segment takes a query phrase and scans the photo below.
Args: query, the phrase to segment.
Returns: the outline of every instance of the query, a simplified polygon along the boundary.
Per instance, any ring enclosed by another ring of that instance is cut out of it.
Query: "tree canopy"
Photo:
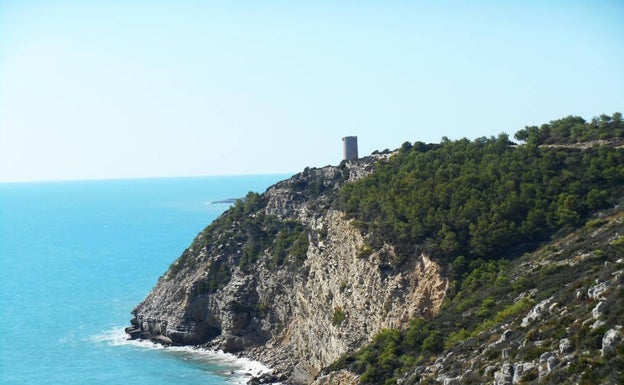
[[[539,127],[529,127],[515,134],[516,139],[527,141],[524,145],[515,145],[506,134],[488,138],[451,140],[444,138],[440,144],[406,143],[386,162],[380,164],[374,173],[358,182],[346,185],[339,196],[338,204],[368,236],[371,247],[378,248],[385,242],[394,245],[399,255],[399,263],[420,251],[426,251],[449,262],[459,256],[474,258],[495,259],[507,255],[515,249],[522,249],[548,238],[552,233],[567,226],[578,226],[590,212],[616,204],[624,182],[624,150],[613,145],[589,146],[572,146],[582,141],[600,139],[613,141],[624,139],[624,124],[619,113],[586,122],[580,117],[568,117]]]

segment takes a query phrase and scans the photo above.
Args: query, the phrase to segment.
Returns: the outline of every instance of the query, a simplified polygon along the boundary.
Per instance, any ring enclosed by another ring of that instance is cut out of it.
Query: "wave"
[[[257,377],[261,375],[272,371],[270,368],[257,361],[246,358],[238,357],[232,354],[217,350],[212,350],[188,346],[172,346],[168,347],[145,340],[131,340],[125,332],[123,327],[115,327],[102,333],[84,338],[87,342],[112,346],[129,346],[140,349],[158,350],[175,353],[179,355],[186,360],[192,360],[201,361],[207,364],[219,367],[221,370],[214,371],[215,374],[226,377],[231,384],[246,384],[252,376]]]

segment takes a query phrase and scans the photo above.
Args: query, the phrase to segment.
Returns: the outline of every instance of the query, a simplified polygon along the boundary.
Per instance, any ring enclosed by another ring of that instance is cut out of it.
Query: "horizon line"
[[[148,180],[163,179],[182,179],[201,178],[224,177],[246,177],[280,175],[294,175],[298,172],[261,172],[259,173],[244,173],[222,174],[208,174],[186,175],[162,176],[129,176],[107,177],[84,177],[52,179],[34,179],[12,180],[0,180],[0,184],[18,184],[41,183],[52,183],[75,182],[87,182],[110,181]]]

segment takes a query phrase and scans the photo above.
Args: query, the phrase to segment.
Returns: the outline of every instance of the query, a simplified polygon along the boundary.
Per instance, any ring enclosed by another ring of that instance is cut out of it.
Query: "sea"
[[[213,385],[245,383],[251,377],[269,369],[258,363],[219,352],[187,348],[164,348],[149,342],[129,341],[122,329],[129,325],[132,309],[149,293],[159,278],[192,241],[199,232],[230,207],[231,203],[214,203],[244,197],[248,191],[260,192],[290,175],[271,175],[16,183],[0,183],[0,385],[82,384],[97,385],[139,384],[144,385]]]

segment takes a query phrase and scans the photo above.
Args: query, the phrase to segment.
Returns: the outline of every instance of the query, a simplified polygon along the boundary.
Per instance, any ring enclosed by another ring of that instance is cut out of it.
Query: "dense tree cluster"
[[[528,143],[537,145],[548,144],[571,144],[601,140],[606,141],[624,141],[624,124],[621,113],[617,112],[611,116],[604,114],[593,119],[588,123],[583,118],[575,116],[570,116],[544,124],[539,127],[535,126],[531,126],[519,131],[515,134],[515,138]]]
[[[588,123],[577,117],[568,117],[537,128],[528,128],[519,132],[516,137],[527,141],[522,145],[515,145],[504,133],[496,137],[451,141],[443,137],[441,144],[405,143],[394,156],[378,167],[375,173],[355,183],[345,186],[339,198],[339,205],[369,236],[371,247],[378,248],[384,243],[393,244],[403,260],[423,249],[443,260],[451,261],[460,256],[490,259],[506,256],[545,239],[560,228],[578,226],[590,212],[615,204],[624,185],[624,150],[612,145],[588,146],[569,145],[579,140],[608,139],[624,139],[624,124],[618,112],[613,117],[603,116]]]

